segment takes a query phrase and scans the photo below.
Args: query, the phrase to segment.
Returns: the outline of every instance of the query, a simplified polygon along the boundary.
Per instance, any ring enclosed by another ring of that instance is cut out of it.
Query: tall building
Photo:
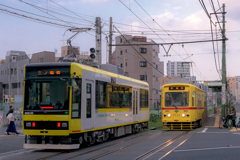
[[[227,77],[228,90],[229,89],[230,90],[230,94],[233,94],[233,90],[237,89],[237,78],[235,77]]]
[[[23,95],[23,90],[24,72],[24,68],[25,64],[29,64],[30,60],[26,52],[22,51],[11,51],[13,50],[6,52],[6,57],[5,62],[4,64],[0,64],[0,70],[1,74],[0,79],[0,83],[2,83],[3,88],[0,88],[3,91],[0,91],[2,93],[1,98],[3,95],[7,95],[10,99],[10,97],[14,97],[16,95]]]
[[[174,62],[170,61],[168,61],[167,66],[167,75],[170,76],[179,76],[183,78],[185,78],[189,80],[190,80],[190,62],[178,61]]]
[[[149,100],[150,98],[150,104],[151,104],[156,107],[159,105],[160,99],[159,92],[160,86],[158,78],[164,76],[156,70],[164,71],[162,67],[161,69],[162,62],[161,64],[158,55],[159,51],[159,47],[156,45],[134,45],[134,50],[131,45],[127,45],[123,46],[117,46],[115,50],[114,55],[113,57],[116,65],[124,69],[124,75],[127,76],[144,81],[147,81],[149,85],[150,91]],[[137,36],[132,37],[131,35],[124,35],[124,38],[123,36],[119,36],[115,38],[116,45],[117,44],[128,44],[129,41],[132,44],[154,44],[155,42],[151,40],[147,42],[147,37]],[[140,54],[147,60],[145,60],[138,55]],[[127,38],[128,42],[125,40]],[[152,63],[153,67],[150,65]],[[137,49],[138,53],[136,51]],[[149,62],[150,64],[147,63]]]

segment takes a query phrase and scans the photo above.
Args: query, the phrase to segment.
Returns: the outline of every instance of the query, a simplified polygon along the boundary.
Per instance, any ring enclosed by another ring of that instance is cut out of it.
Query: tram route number
[[[98,117],[107,117],[107,114],[98,114]]]

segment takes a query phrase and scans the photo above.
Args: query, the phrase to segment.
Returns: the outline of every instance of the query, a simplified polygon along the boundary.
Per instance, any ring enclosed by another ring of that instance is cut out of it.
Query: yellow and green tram
[[[25,136],[24,148],[60,149],[74,149],[79,148],[82,143],[95,144],[93,143],[105,141],[110,137],[117,137],[138,132],[144,128],[148,128],[149,114],[148,99],[149,85],[145,82],[102,70],[77,63],[64,63],[55,63],[29,64],[25,66],[23,114],[23,132]]]
[[[186,83],[170,83],[172,84],[167,84],[162,87],[161,108],[162,106],[162,119],[163,129],[166,130],[191,130],[197,127],[201,127],[202,121],[203,113],[205,109],[206,101],[205,96],[205,92],[199,88],[194,85]]]

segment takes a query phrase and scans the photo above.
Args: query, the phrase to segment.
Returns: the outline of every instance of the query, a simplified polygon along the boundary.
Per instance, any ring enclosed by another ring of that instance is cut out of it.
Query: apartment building
[[[167,66],[167,75],[170,76],[180,76],[181,78],[185,78],[189,80],[190,80],[190,68],[191,62],[179,61],[174,61],[176,62],[170,61],[168,61]]]
[[[237,78],[235,77],[227,77],[227,81],[228,87],[230,91],[230,94],[233,94],[233,90],[237,89]]]
[[[29,64],[30,62],[30,60],[26,52],[22,51],[11,51],[13,50],[6,52],[6,56],[5,63],[1,64],[0,65],[0,72],[1,74],[0,79],[0,83],[2,83],[1,91],[0,92],[3,95],[0,95],[1,97],[4,95],[8,95],[8,97],[13,97],[16,95],[23,95],[23,88],[24,72],[24,68],[25,64]]]
[[[127,76],[144,81],[148,82],[150,89],[149,100],[150,98],[150,104],[156,107],[159,105],[160,99],[159,92],[160,86],[159,81],[159,77],[163,77],[163,74],[159,73],[159,71],[163,73],[164,69],[162,68],[163,62],[160,62],[158,55],[159,51],[159,47],[156,45],[143,45],[146,44],[155,44],[155,42],[151,40],[147,41],[147,37],[138,36],[124,35],[123,36],[119,36],[115,38],[116,45],[121,44],[124,46],[116,46],[114,53],[114,56],[113,56],[115,64],[120,67],[124,69],[124,75]],[[134,50],[132,46],[130,46],[128,42],[133,45],[135,49]],[[140,45],[135,45],[137,44],[142,44]],[[143,55],[144,59],[141,57]],[[141,54],[141,56],[138,55]]]

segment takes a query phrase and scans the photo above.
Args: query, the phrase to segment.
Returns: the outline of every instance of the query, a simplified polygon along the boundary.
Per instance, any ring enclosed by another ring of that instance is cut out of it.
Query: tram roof
[[[98,73],[109,76],[122,79],[130,81],[141,84],[149,86],[150,85],[146,82],[132,78],[118,74],[111,72],[96,68],[81,64],[77,63],[72,63],[77,65],[84,70],[85,70],[93,72]]]
[[[69,67],[74,64],[81,68],[81,69],[93,72],[98,73],[109,76],[116,78],[118,78],[130,81],[141,84],[149,86],[150,85],[146,82],[132,78],[125,76],[121,75],[111,72],[103,70],[89,66],[77,63],[62,62],[55,62],[53,63],[40,63],[30,64],[26,64],[26,67],[39,67],[43,66],[48,67],[54,67],[54,66],[58,67],[63,66],[67,66],[65,67],[69,66]]]

